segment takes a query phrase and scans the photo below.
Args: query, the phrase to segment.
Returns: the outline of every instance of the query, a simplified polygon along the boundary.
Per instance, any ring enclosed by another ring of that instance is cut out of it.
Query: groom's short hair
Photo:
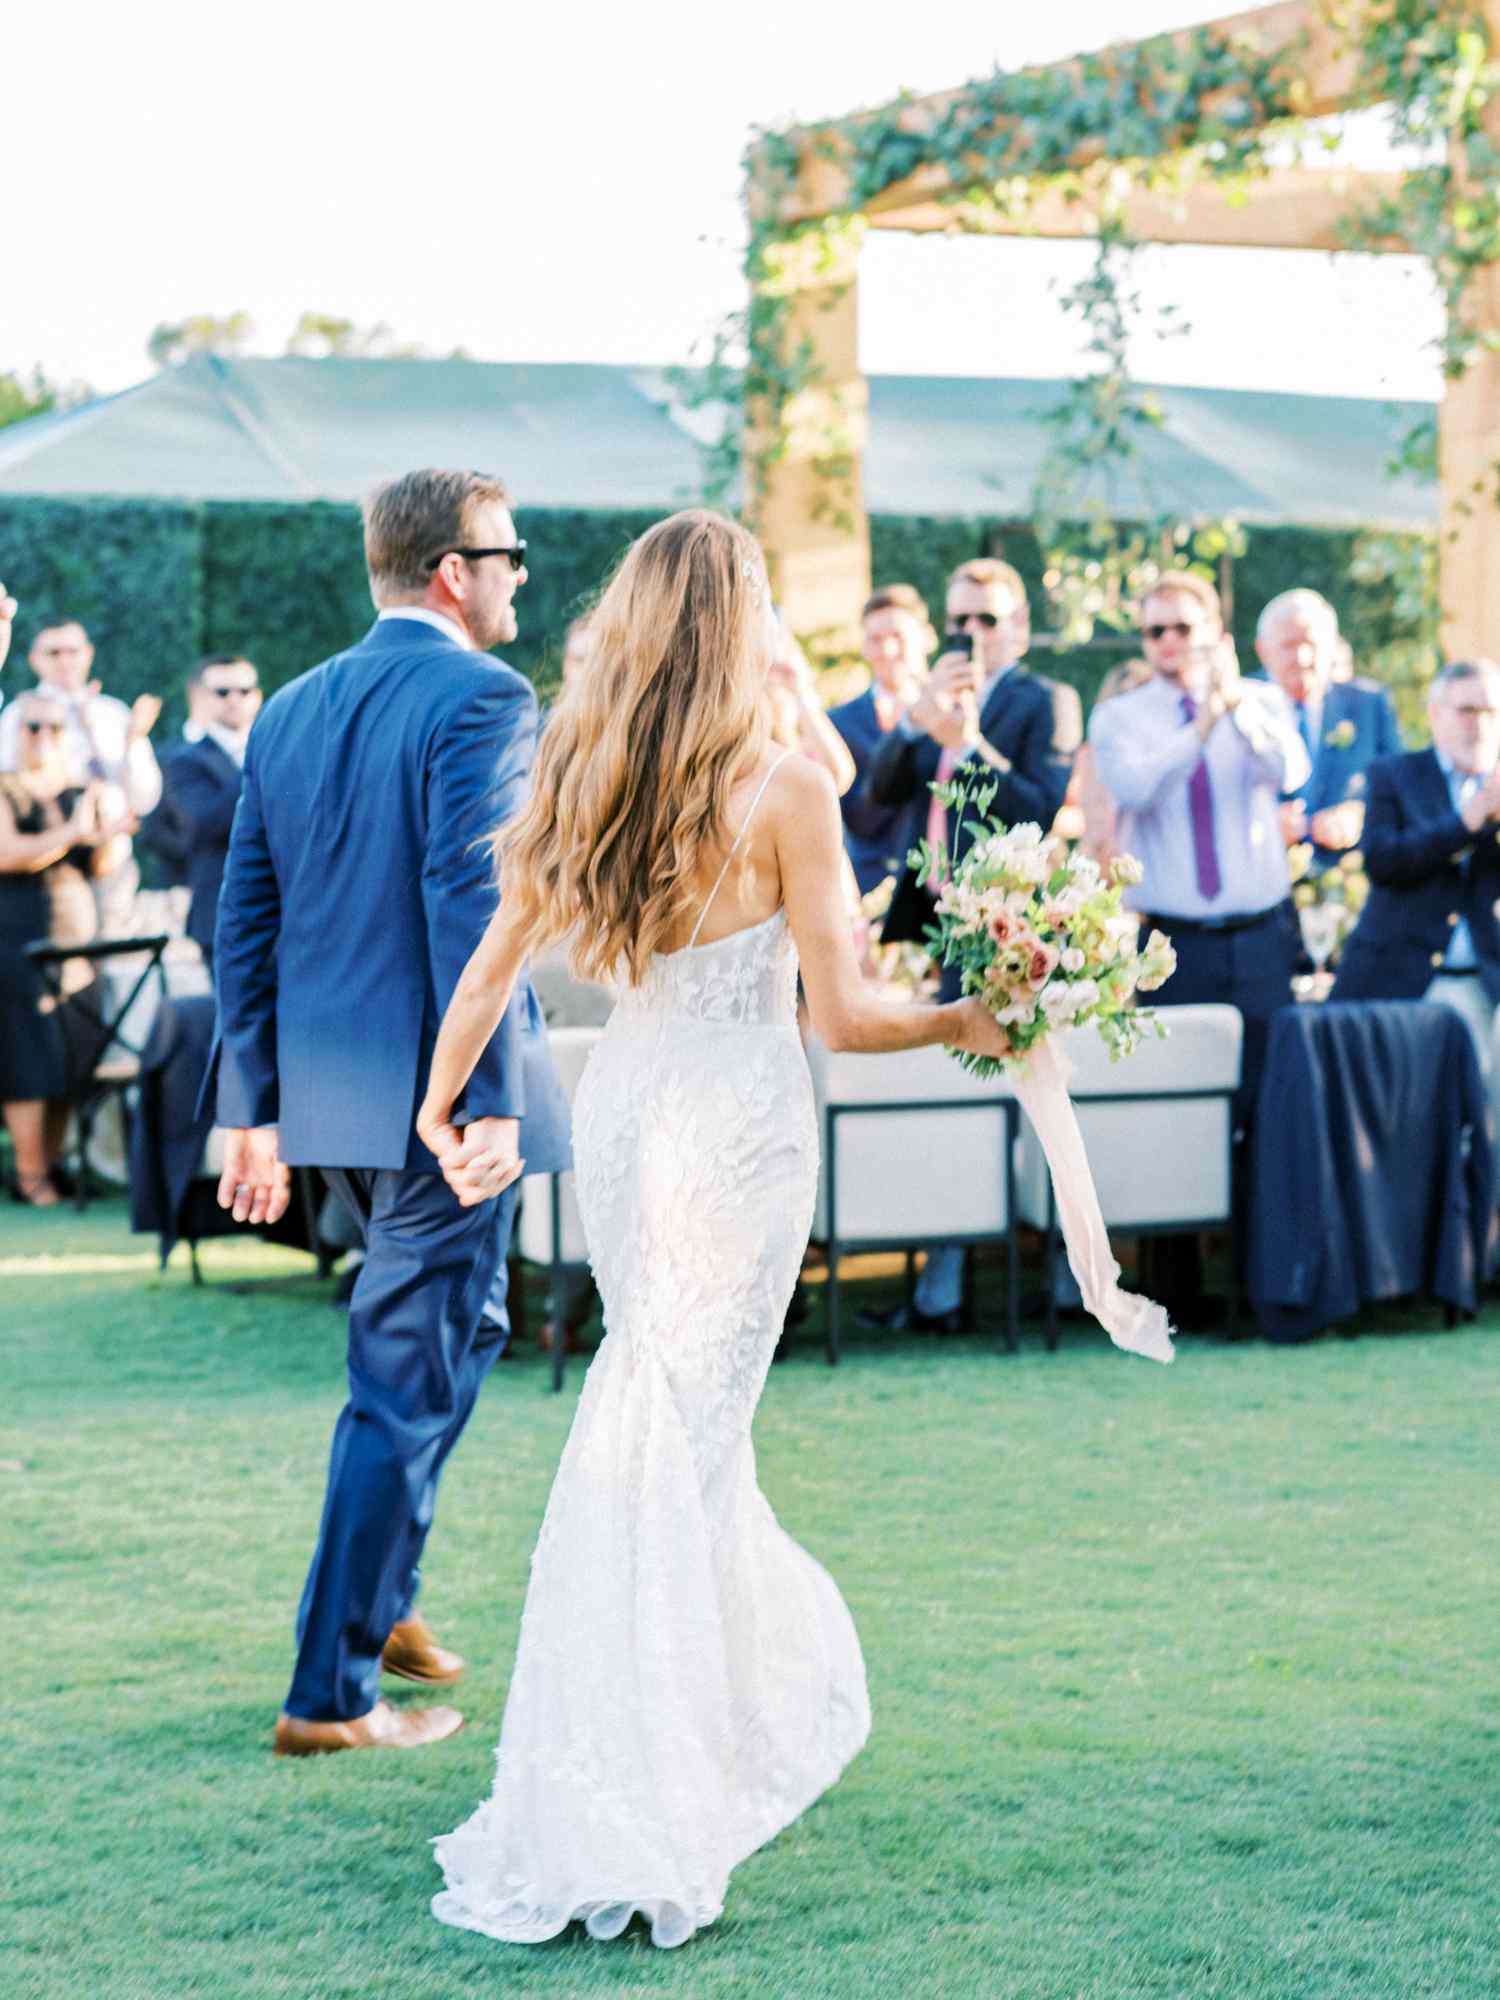
[[[474,471],[428,468],[407,473],[374,490],[364,507],[365,556],[372,592],[423,592],[430,581],[434,559],[466,542],[468,524],[475,504],[492,503],[511,507],[511,495],[500,477]]]

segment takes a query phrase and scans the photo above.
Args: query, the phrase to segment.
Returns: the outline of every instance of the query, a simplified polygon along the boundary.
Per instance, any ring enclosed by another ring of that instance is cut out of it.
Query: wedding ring
[[[251,1194],[253,1188],[248,1184],[238,1184],[234,1190],[235,1197]]]

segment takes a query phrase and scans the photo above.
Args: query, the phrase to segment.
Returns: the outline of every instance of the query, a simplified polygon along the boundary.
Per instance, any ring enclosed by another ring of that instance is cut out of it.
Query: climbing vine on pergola
[[[1142,242],[1413,252],[1428,258],[1447,309],[1441,352],[1446,387],[1439,423],[1406,439],[1399,466],[1440,472],[1443,643],[1448,653],[1500,652],[1500,565],[1493,558],[1500,434],[1500,0],[1286,0],[1226,19],[1031,71],[998,74],[955,90],[785,134],[761,134],[747,157],[749,307],[720,340],[705,388],[736,411],[709,474],[721,493],[739,471],[747,516],[763,538],[788,617],[802,633],[848,630],[871,580],[861,474],[868,397],[856,357],[858,254],[868,229],[1093,238],[1092,272],[1063,301],[1085,324],[1089,366],[1048,420],[1052,435],[1032,504],[1055,595],[1075,629],[1112,608],[1169,537],[1189,555],[1188,523],[1118,521],[1107,502],[1108,473],[1129,463],[1159,413],[1128,373],[1126,354],[1140,301],[1127,276],[1130,252]],[[1355,173],[1340,167],[1333,133],[1326,166],[1287,163],[1305,122],[1381,102],[1391,107],[1395,141],[1415,156],[1405,173]],[[741,371],[725,365],[736,343],[746,356]]]

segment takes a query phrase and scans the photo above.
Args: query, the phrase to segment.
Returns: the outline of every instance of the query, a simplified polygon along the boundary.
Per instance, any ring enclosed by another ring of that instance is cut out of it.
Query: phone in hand
[[[973,635],[971,631],[966,630],[956,633],[949,633],[944,636],[941,649],[943,654],[960,654],[971,659],[973,652]]]

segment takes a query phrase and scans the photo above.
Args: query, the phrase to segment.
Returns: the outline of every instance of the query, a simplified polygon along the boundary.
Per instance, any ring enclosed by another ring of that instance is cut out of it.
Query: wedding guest
[[[1153,999],[1163,1006],[1213,1002],[1235,1005],[1243,1019],[1241,1084],[1236,1103],[1236,1125],[1247,1129],[1261,1072],[1271,1015],[1288,1003],[1300,943],[1278,801],[1307,781],[1308,755],[1285,698],[1274,686],[1242,680],[1212,586],[1186,572],[1164,576],[1150,589],[1138,611],[1152,678],[1093,711],[1089,732],[1101,778],[1119,805],[1119,844],[1142,863],[1143,881],[1125,893],[1125,905],[1141,913],[1143,927],[1164,930],[1177,953],[1177,970]],[[1181,1324],[1201,1323],[1201,1265],[1197,1238],[1153,1240],[1141,1277]]]
[[[1166,576],[1153,587],[1140,607],[1140,624],[1152,679],[1094,710],[1089,733],[1100,776],[1120,806],[1119,843],[1143,863],[1144,881],[1126,892],[1125,903],[1168,934],[1177,954],[1177,971],[1156,997],[1162,1006],[1219,1000],[1238,1006],[1245,1020],[1242,1101],[1252,1103],[1271,1013],[1290,1000],[1298,937],[1277,805],[1282,794],[1306,784],[1309,760],[1300,732],[1279,689],[1242,679],[1211,585],[1185,572]]]
[[[872,799],[867,780],[874,751],[917,701],[927,676],[929,658],[936,644],[926,603],[911,584],[895,583],[874,591],[862,610],[862,652],[871,672],[871,685],[864,693],[829,711],[828,719],[846,743],[855,767],[855,782],[840,800],[846,847],[861,896],[867,895],[890,876],[900,875],[907,853],[920,832],[920,800],[890,807]]]
[[[256,667],[241,655],[222,653],[207,656],[195,666],[189,685],[203,719],[198,741],[184,743],[165,754],[163,762],[163,798],[159,813],[167,816],[175,831],[184,880],[191,892],[185,934],[198,944],[206,963],[211,964],[215,923],[231,828],[241,789],[245,747],[262,699]]]
[[[940,804],[929,789],[961,771],[972,786],[993,779],[996,788],[990,811],[1009,825],[1030,820],[1048,829],[1062,804],[1082,729],[1078,694],[1028,671],[1023,663],[1031,641],[1030,616],[1023,581],[1012,565],[985,557],[964,563],[949,577],[944,620],[950,644],[934,666],[916,700],[875,749],[867,781],[871,798],[880,805],[914,811],[919,829],[960,858],[974,838],[974,817]],[[963,1251],[944,1247],[930,1253],[918,1281],[913,1307],[869,1318],[882,1324],[940,1331],[957,1331],[962,1319]],[[932,917],[933,888],[922,884],[909,864],[902,871],[881,931],[884,943],[921,942]],[[939,989],[944,1000],[958,997],[958,973],[949,967]]]
[[[28,657],[37,680],[62,707],[66,726],[64,746],[76,784],[103,784],[102,806],[113,820],[144,816],[156,806],[161,794],[161,777],[149,738],[162,706],[158,696],[143,693],[130,705],[105,694],[91,677],[96,656],[87,631],[79,619],[66,614],[44,625],[36,634]],[[131,904],[139,878],[128,838],[112,844],[113,862],[93,885],[102,931],[128,932]],[[17,709],[0,711],[0,769],[14,768],[17,761]]]
[[[1077,752],[1067,796],[1053,830],[1080,842],[1085,852],[1105,869],[1118,853],[1118,807],[1099,774],[1092,744],[1086,740]],[[1149,680],[1152,670],[1146,659],[1135,658],[1108,669],[1093,700],[1095,708]]]
[[[1402,743],[1389,693],[1373,681],[1339,676],[1340,656],[1348,654],[1333,606],[1316,591],[1298,588],[1279,594],[1262,609],[1257,625],[1256,652],[1268,678],[1280,688],[1290,704],[1311,763],[1311,775],[1283,814],[1283,833],[1290,842],[1310,841],[1314,848],[1314,869],[1321,869],[1361,842],[1366,774],[1376,759],[1401,753]]]
[[[816,680],[803,650],[779,614],[775,620],[779,643],[768,673],[767,692],[768,727],[771,739],[783,748],[796,748],[827,772],[841,797],[854,782],[855,764],[841,735],[833,726],[817,694]]]
[[[1337,1000],[1426,998],[1461,1013],[1474,1036],[1481,1067],[1500,1121],[1500,1044],[1495,1011],[1500,1000],[1500,932],[1495,910],[1500,893],[1500,665],[1482,659],[1448,664],[1434,678],[1428,704],[1432,748],[1378,761],[1370,769],[1363,851],[1372,889],[1355,929],[1344,946],[1332,997]]]
[[[91,881],[115,860],[124,829],[101,816],[99,786],[81,787],[71,782],[66,708],[45,689],[22,696],[12,707],[18,768],[0,775],[0,1101],[16,1158],[16,1198],[36,1206],[54,1206],[60,1196],[52,1176],[62,1150],[72,1103],[90,1068],[90,1017],[79,1001],[94,977],[85,961],[69,961],[62,978],[66,998],[59,1007],[24,950],[27,944],[44,940],[60,945],[86,945],[96,936],[97,920]]]

